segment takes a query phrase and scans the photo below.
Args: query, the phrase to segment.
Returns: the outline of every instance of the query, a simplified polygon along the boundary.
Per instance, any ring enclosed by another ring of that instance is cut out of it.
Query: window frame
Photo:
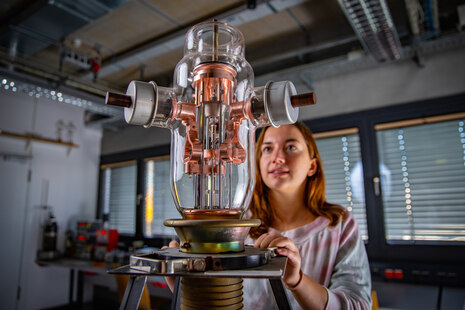
[[[105,175],[105,170],[109,168],[115,168],[136,165],[136,182],[137,180],[137,160],[128,160],[126,161],[117,161],[119,162],[101,164],[99,167],[99,176],[98,205],[98,209],[100,209],[99,214],[101,215],[100,218],[106,221],[110,220],[109,219],[109,214],[104,213],[105,211],[105,206],[101,204],[103,203],[103,198],[101,194],[105,192],[103,189],[106,184],[104,184],[106,178]],[[134,227],[136,230],[136,223],[134,223]],[[127,234],[121,234],[131,236],[133,235]],[[98,214],[97,215],[97,219],[99,219]],[[137,193],[136,196],[137,198]]]
[[[364,176],[367,227],[369,238],[366,248],[370,262],[409,262],[443,264],[462,264],[465,259],[465,247],[459,243],[455,244],[428,245],[424,244],[388,244],[385,238],[384,219],[382,195],[375,196],[373,178],[380,177],[375,126],[384,123],[403,121],[425,117],[433,117],[465,111],[465,93],[446,97],[436,98],[395,105],[387,107],[304,121],[307,126],[315,133],[355,127],[359,129],[361,153]]]
[[[443,123],[443,122],[458,121],[465,118],[465,112],[460,112],[456,113],[452,113],[435,116],[429,116],[411,119],[403,121],[396,121],[392,122],[380,123],[376,124],[374,129],[376,134],[380,133],[385,130],[390,130],[394,129],[398,131],[400,129],[408,131],[408,128],[413,127],[424,125],[429,125]],[[458,245],[465,246],[465,241],[460,240],[458,241],[436,240],[409,240],[395,239],[387,240],[386,238],[386,242],[390,244],[404,244],[408,245],[413,243],[416,244],[421,244],[438,245],[443,246],[449,243],[453,242],[454,245]],[[412,185],[419,186],[414,181]],[[377,154],[379,154],[381,150],[377,149]],[[409,178],[411,177],[410,170],[409,172]],[[407,148],[407,154],[409,151],[407,146]],[[421,223],[423,222],[417,222],[417,224]],[[421,211],[421,206],[420,209],[416,209]],[[380,184],[380,185],[382,189],[382,184]],[[385,227],[388,225],[385,223]]]
[[[160,247],[167,244],[172,239],[168,237],[164,238],[146,238],[143,233],[143,223],[144,209],[143,211],[144,183],[145,173],[144,169],[146,160],[150,158],[169,155],[170,153],[170,145],[161,145],[142,149],[138,149],[114,154],[104,155],[100,156],[100,167],[106,165],[135,160],[137,165],[136,206],[136,213],[135,217],[136,223],[135,228],[136,230],[134,235],[120,234],[119,239],[126,244],[129,245],[136,240],[141,240],[150,247]],[[98,198],[96,214],[96,219],[102,219],[103,215],[103,206],[101,203],[102,185],[103,187],[103,170],[99,170],[99,181]]]
[[[343,129],[313,133],[313,136],[317,144],[318,150],[320,154],[323,165],[325,164],[324,154],[322,154],[322,149],[318,145],[318,139],[322,139],[338,137],[340,139],[342,136],[357,135],[359,139],[360,144],[360,135],[358,127],[352,127]],[[323,166],[324,171],[326,185],[325,186],[328,202],[335,203],[335,201],[332,201],[328,196],[328,189],[330,186],[328,182],[329,180],[327,172],[325,168]],[[370,242],[369,237],[368,230],[366,236],[368,238],[363,240],[365,245]],[[362,202],[365,207],[365,223],[367,226],[366,211],[366,202]],[[363,163],[361,159],[362,167],[363,171]],[[342,203],[341,205],[347,208]],[[361,154],[361,148],[360,150],[360,156]]]

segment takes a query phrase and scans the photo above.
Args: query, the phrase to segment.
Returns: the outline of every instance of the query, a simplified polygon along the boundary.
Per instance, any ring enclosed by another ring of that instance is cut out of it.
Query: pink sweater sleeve
[[[337,309],[371,309],[371,279],[369,265],[364,245],[359,232],[358,225],[351,214],[348,219],[343,223],[342,228],[337,256],[329,285],[327,289],[329,298],[326,309],[330,310]]]

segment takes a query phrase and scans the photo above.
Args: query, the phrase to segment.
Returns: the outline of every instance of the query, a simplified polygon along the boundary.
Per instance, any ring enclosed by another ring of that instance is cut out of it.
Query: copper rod
[[[107,92],[105,99],[105,104],[116,106],[119,106],[127,108],[131,107],[132,103],[132,99],[131,96],[124,95],[122,94]]]
[[[299,107],[316,104],[316,96],[314,92],[310,92],[308,93],[300,94],[291,96],[291,104],[294,108]]]

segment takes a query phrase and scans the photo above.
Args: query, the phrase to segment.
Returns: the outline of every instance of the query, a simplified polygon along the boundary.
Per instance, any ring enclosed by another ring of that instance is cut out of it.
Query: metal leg
[[[119,310],[135,310],[137,309],[142,296],[143,291],[147,280],[147,276],[139,276],[131,275],[126,288]]]
[[[181,277],[176,277],[175,280],[173,295],[171,306],[171,310],[179,310],[180,308],[180,291]]]
[[[75,272],[73,268],[71,268],[70,271],[70,276],[69,293],[69,304],[71,304],[73,303],[74,287],[74,274]]]
[[[278,309],[283,310],[291,310],[290,304],[287,296],[285,290],[284,286],[281,279],[275,279],[269,278],[270,285],[271,285],[276,302],[278,306]]]
[[[79,270],[78,269],[77,276],[77,299],[76,301],[79,306],[82,306],[83,304],[84,286],[84,275],[83,271]]]

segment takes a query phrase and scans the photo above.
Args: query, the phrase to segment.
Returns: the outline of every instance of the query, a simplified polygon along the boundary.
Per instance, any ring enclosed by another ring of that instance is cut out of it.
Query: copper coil
[[[234,310],[243,308],[243,293],[242,278],[205,278],[183,277],[181,280],[181,309],[191,310],[192,309],[203,309],[207,310],[212,309],[229,309]]]

